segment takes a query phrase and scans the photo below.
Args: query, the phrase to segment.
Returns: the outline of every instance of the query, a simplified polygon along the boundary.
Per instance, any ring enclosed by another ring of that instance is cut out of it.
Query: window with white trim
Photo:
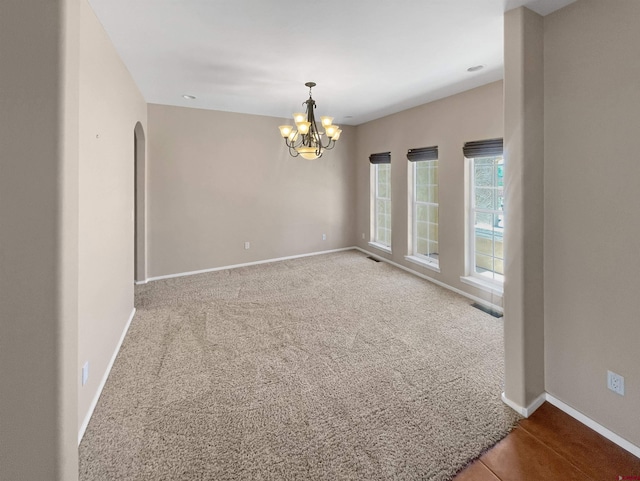
[[[504,280],[504,185],[504,159],[502,154],[491,156],[480,156],[469,159],[470,179],[469,232],[469,274],[492,283],[502,284]]]
[[[411,242],[410,260],[419,261],[434,267],[438,267],[439,261],[438,234],[439,222],[438,218],[439,214],[438,193],[439,184],[438,179],[438,147],[429,147],[418,149],[411,149],[406,155],[412,165],[412,203]]]
[[[391,234],[392,230],[391,207],[391,176],[390,153],[384,153],[380,154],[373,154],[370,158],[373,182],[372,183],[372,242],[377,245],[387,249],[391,249]]]

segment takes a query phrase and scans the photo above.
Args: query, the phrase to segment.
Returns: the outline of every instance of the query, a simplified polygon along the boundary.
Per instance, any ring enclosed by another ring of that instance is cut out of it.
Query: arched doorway
[[[147,277],[146,272],[146,143],[144,129],[139,121],[134,128],[134,281],[141,283],[146,282]]]

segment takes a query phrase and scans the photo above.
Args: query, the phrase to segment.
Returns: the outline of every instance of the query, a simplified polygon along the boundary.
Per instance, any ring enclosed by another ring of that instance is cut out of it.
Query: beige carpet
[[[357,251],[349,251],[155,282],[136,288],[137,312],[80,447],[80,480],[448,480],[469,461],[507,434],[518,418],[500,399],[503,371],[502,321],[471,307],[470,300],[383,263],[376,263]]]

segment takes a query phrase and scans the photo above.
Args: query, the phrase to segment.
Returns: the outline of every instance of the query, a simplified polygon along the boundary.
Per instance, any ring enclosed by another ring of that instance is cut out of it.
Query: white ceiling
[[[284,2],[280,0],[89,0],[147,102],[282,117],[300,110],[309,93],[304,82],[313,81],[319,84],[313,90],[318,115],[334,115],[334,123],[355,125],[500,79],[503,71],[503,12],[524,5],[544,16],[576,0],[301,0]],[[467,67],[485,65],[479,72],[469,73]],[[196,96],[196,100],[184,100],[183,93]]]

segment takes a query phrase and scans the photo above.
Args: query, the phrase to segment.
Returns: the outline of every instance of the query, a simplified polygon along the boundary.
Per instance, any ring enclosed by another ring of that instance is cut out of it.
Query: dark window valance
[[[391,159],[390,152],[385,152],[383,153],[379,153],[371,154],[369,158],[371,164],[387,164],[391,163]]]
[[[432,146],[430,147],[425,147],[421,148],[409,149],[407,153],[407,159],[413,162],[417,161],[421,161],[438,160],[438,146]]]
[[[465,143],[463,149],[464,157],[468,158],[487,157],[498,156],[503,155],[503,138],[475,141]]]

